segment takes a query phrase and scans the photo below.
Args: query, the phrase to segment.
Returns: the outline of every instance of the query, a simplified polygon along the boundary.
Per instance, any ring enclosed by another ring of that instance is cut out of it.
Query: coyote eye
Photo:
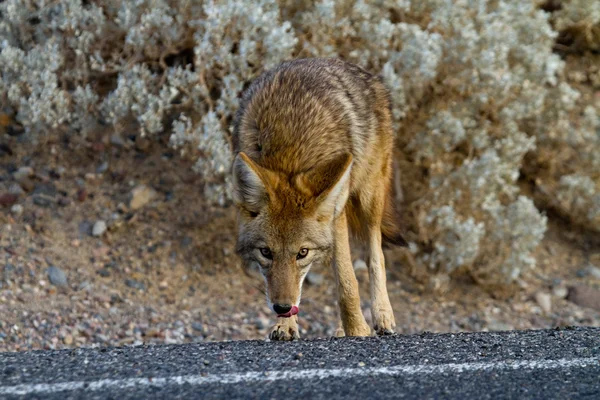
[[[272,259],[272,254],[270,249],[268,248],[260,248],[261,255],[266,258],[268,259]]]
[[[300,259],[305,258],[308,254],[309,250],[306,248],[302,248],[297,255],[297,257],[295,258]]]

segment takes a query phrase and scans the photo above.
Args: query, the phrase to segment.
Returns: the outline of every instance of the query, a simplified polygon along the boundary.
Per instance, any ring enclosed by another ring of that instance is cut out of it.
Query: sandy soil
[[[37,144],[34,153],[24,137],[3,135],[0,158],[0,242],[0,351],[87,346],[265,338],[276,318],[266,306],[261,279],[251,271],[244,271],[233,250],[235,241],[234,211],[204,205],[199,177],[190,170],[191,164],[166,150],[165,146],[134,137],[60,138]],[[467,279],[448,280],[442,276],[427,280],[425,272],[409,265],[404,248],[388,251],[388,286],[400,333],[544,328],[568,325],[600,326],[600,311],[565,300],[571,286],[583,285],[599,294],[600,274],[600,241],[552,217],[549,230],[537,253],[538,266],[511,297],[492,296]],[[337,309],[335,291],[330,267],[318,266],[304,290],[300,316],[301,334],[304,338],[333,335],[336,327]],[[358,270],[364,312],[370,322],[367,271]],[[130,206],[133,193],[138,193],[137,202],[144,200],[142,185],[147,185],[148,202],[135,210]]]

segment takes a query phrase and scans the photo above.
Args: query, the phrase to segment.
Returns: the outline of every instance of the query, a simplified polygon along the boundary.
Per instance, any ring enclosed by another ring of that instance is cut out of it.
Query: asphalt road
[[[55,399],[85,398],[90,399],[116,399],[183,398],[222,399],[245,398],[268,399],[325,399],[352,398],[367,399],[390,398],[461,398],[600,399],[600,328],[569,328],[559,330],[483,333],[400,335],[380,338],[337,338],[288,342],[251,341],[97,349],[0,353],[0,398]]]

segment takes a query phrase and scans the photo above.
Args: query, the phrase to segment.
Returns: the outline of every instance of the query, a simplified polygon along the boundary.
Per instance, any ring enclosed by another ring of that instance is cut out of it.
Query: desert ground
[[[174,343],[265,338],[276,317],[266,306],[262,280],[255,271],[244,270],[234,251],[236,229],[234,208],[210,207],[204,203],[198,175],[191,170],[191,164],[163,144],[137,136],[104,131],[85,139],[70,135],[45,138],[34,144],[24,134],[4,134],[0,156],[0,351],[99,346],[117,346],[147,343]],[[548,232],[536,254],[537,266],[512,293],[504,295],[487,292],[466,277],[433,276],[411,262],[407,249],[386,249],[388,286],[399,333],[504,330],[584,325],[600,327],[600,238],[571,226],[558,216],[550,215]],[[315,267],[305,283],[299,318],[302,338],[327,337],[335,333],[337,316],[335,286],[329,265]],[[368,276],[359,247],[355,248],[355,264],[365,316],[370,322]]]

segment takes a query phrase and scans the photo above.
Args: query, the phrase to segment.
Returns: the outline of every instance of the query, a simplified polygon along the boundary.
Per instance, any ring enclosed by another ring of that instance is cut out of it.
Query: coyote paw
[[[272,328],[269,334],[269,339],[275,341],[288,341],[297,340],[300,338],[297,323],[295,317],[290,317],[288,318],[279,318],[279,322],[274,326]]]
[[[395,334],[394,330],[396,326],[393,311],[389,310],[378,310],[372,309],[373,319],[373,323],[375,332],[378,336],[391,335]]]

